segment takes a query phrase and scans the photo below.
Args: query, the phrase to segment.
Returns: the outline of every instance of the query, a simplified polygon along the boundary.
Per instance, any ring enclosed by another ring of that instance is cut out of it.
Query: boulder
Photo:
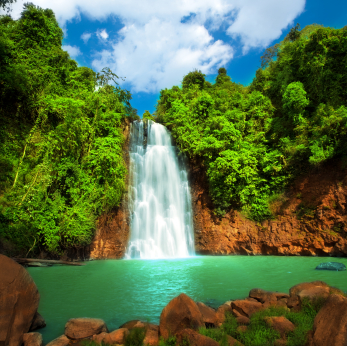
[[[256,312],[257,312],[263,309],[263,305],[259,302],[255,302],[244,300],[234,300],[231,305],[232,309],[238,311],[240,314],[249,318],[250,317]]]
[[[64,335],[61,336],[48,343],[46,346],[68,346],[70,342],[70,339],[69,339]]]
[[[240,342],[229,335],[227,335],[227,340],[228,346],[243,346],[242,342],[241,344]]]
[[[250,319],[248,317],[244,316],[238,316],[240,317],[236,317],[236,320],[238,324],[242,324],[247,325],[250,323]]]
[[[225,313],[229,311],[230,312],[232,312],[232,309],[230,305],[224,304],[217,309],[216,314],[216,321],[215,326],[218,327],[223,323],[224,323],[225,319]]]
[[[104,339],[103,338],[104,343],[111,345],[116,344],[124,344],[126,336],[129,334],[129,330],[125,328],[121,328],[107,334]]]
[[[68,321],[65,326],[65,334],[68,338],[73,339],[81,339],[85,338],[108,331],[105,323],[102,319],[86,318],[75,318]]]
[[[244,325],[241,325],[237,327],[237,331],[243,333],[247,331],[248,327]]]
[[[273,292],[264,290],[259,288],[254,288],[256,289],[252,289],[249,293],[249,297],[255,299],[260,302],[262,303],[269,302],[273,302],[274,305],[277,301],[277,297],[275,293]]]
[[[175,335],[180,331],[186,328],[198,329],[204,325],[203,318],[201,313],[196,303],[189,297],[183,293],[171,300],[168,304],[162,311],[160,318],[160,323],[159,327],[161,336],[166,339],[171,335]]]
[[[329,287],[325,282],[321,281],[316,281],[312,282],[306,282],[299,284],[296,285],[290,288],[289,293],[290,297],[296,296],[303,290],[307,290],[311,288],[319,286],[322,287]]]
[[[219,346],[218,342],[206,336],[202,335],[201,335],[197,332],[191,329],[183,329],[175,336],[177,337],[176,342],[176,346],[180,345],[187,344],[190,346]]]
[[[336,294],[331,294],[328,298],[323,306],[315,317],[313,331],[313,337],[309,346],[324,346],[328,345],[335,346],[347,346],[347,298]]]
[[[302,302],[304,298],[309,298],[307,299],[312,300],[318,298],[327,298],[329,295],[329,287],[315,286],[317,287],[312,287],[308,289],[303,290],[298,293],[298,296],[301,302]]]
[[[119,329],[122,328],[127,328],[129,330],[133,329],[136,324],[137,326],[139,322],[141,323],[145,323],[139,320],[132,320],[130,321],[129,321],[123,324],[119,327]]]
[[[32,331],[43,328],[46,326],[46,323],[42,316],[37,312],[36,313],[34,316],[33,321],[30,327],[29,331]]]
[[[105,332],[101,332],[103,333],[93,335],[92,339],[95,343],[100,344],[103,342],[105,342],[105,340],[108,335],[109,334]]]
[[[42,346],[43,344],[42,336],[40,333],[34,332],[30,332],[32,333],[27,333],[23,334],[23,342],[24,346]]]
[[[20,346],[23,341],[23,334],[28,332],[38,308],[40,296],[36,286],[33,280],[28,273],[26,269],[6,256],[0,254],[0,311],[0,344],[15,346]]]
[[[157,346],[159,342],[159,326],[153,324],[149,324],[147,325],[146,326],[146,332],[145,337],[143,343],[145,345],[153,346]]]
[[[264,319],[266,323],[274,329],[279,332],[282,338],[284,337],[286,333],[294,331],[295,327],[293,323],[283,316],[275,316],[273,317],[265,317]]]
[[[212,308],[205,305],[204,303],[198,302],[197,305],[202,315],[203,321],[207,327],[208,326],[211,325],[216,326],[216,322],[217,318],[216,311]]]
[[[346,270],[346,266],[342,263],[336,262],[324,262],[322,263],[321,263],[314,269],[319,270],[327,270],[340,271],[344,271]]]

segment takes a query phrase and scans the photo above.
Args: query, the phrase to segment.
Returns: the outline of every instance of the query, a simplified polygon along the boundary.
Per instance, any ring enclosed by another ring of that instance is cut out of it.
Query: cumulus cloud
[[[62,49],[68,52],[70,56],[70,57],[75,58],[80,55],[82,55],[82,53],[79,48],[80,47],[68,45],[64,45],[63,44]]]
[[[89,33],[86,32],[82,34],[81,37],[81,38],[84,42],[86,44],[92,35],[93,34]]]
[[[304,10],[305,0],[174,0],[170,1],[154,0],[141,1],[137,0],[100,0],[96,2],[92,0],[32,0],[35,5],[52,8],[61,26],[83,14],[93,20],[102,21],[111,15],[117,17],[124,25],[112,41],[105,29],[99,29],[96,33],[100,40],[108,42],[109,47],[96,55],[93,66],[98,69],[108,65],[117,75],[126,76],[126,81],[131,83],[133,91],[144,91],[153,92],[180,82],[182,76],[195,68],[201,69],[206,74],[215,73],[219,67],[229,62],[233,57],[235,42],[240,43],[244,54],[252,48],[266,47],[279,37],[284,29],[293,24],[293,20]],[[218,28],[224,30],[231,40],[223,42],[212,38]],[[22,5],[18,2],[13,5],[13,13],[14,17],[20,13]],[[89,38],[91,34],[85,33],[81,38],[87,42]]]
[[[103,30],[98,29],[100,30],[97,30],[96,34],[98,38],[103,40],[107,40],[109,36],[107,32],[106,33],[106,29],[101,29]]]

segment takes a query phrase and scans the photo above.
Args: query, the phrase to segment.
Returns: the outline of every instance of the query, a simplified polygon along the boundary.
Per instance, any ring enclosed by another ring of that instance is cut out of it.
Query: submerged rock
[[[319,270],[329,270],[338,271],[342,271],[346,270],[346,266],[342,263],[336,262],[324,262],[322,263],[321,263],[314,269]]]
[[[34,315],[33,321],[30,328],[30,332],[38,329],[43,328],[46,326],[46,323],[42,316],[37,312],[36,311],[35,317]]]

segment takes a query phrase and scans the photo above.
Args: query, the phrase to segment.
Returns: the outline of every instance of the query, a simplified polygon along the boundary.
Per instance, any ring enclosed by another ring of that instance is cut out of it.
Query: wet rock
[[[312,287],[308,289],[303,290],[297,294],[301,302],[303,302],[304,298],[309,298],[307,299],[312,300],[318,298],[327,298],[329,295],[329,287],[315,286],[317,287]]]
[[[321,263],[314,269],[319,270],[327,270],[340,271],[344,271],[346,270],[346,266],[342,263],[336,262],[324,262],[322,263]]]
[[[253,288],[249,293],[249,297],[252,298],[253,298],[262,303],[269,302],[273,302],[274,305],[277,301],[277,297],[275,293],[274,292],[268,291],[258,288]]]
[[[108,333],[104,332],[102,332],[102,333],[94,335],[93,334],[92,340],[98,344],[102,344],[100,343],[105,342],[105,340],[108,335]]]
[[[198,302],[197,305],[201,313],[203,318],[203,322],[204,322],[206,326],[212,326],[210,325],[216,326],[216,322],[217,318],[216,311],[210,307],[206,306],[204,303]]]
[[[167,306],[162,310],[160,317],[160,323],[159,327],[161,336],[166,339],[171,335],[175,335],[180,331],[187,328],[197,329],[204,326],[203,317],[196,303],[189,297],[183,293],[171,300]]]
[[[177,341],[176,345],[182,345],[184,342],[190,346],[219,346],[218,342],[206,336],[202,335],[201,335],[197,332],[191,329],[183,329],[176,335],[177,339]]]
[[[28,331],[32,331],[43,328],[46,326],[46,323],[42,316],[37,312],[36,313],[34,316],[33,321],[30,327],[30,330]]]
[[[143,323],[143,324],[145,323],[139,320],[132,320],[130,321],[129,321],[123,324],[119,327],[119,329],[122,328],[127,328],[129,330],[133,329],[136,325],[140,325],[137,323]]]
[[[231,305],[232,309],[238,311],[240,314],[249,318],[250,317],[256,312],[257,312],[263,309],[263,305],[259,302],[255,302],[244,300],[234,300]]]
[[[27,333],[23,334],[23,342],[24,346],[42,346],[43,344],[42,336],[40,333],[34,332],[30,332],[32,333]]]
[[[23,334],[28,332],[38,308],[40,296],[36,286],[33,280],[25,269],[17,263],[4,255],[0,255],[0,314],[0,344],[15,346],[20,346],[22,343]]]
[[[313,282],[306,282],[298,284],[290,288],[289,292],[290,296],[290,297],[297,296],[301,291],[310,289],[318,286],[321,287],[329,287],[325,282],[321,281],[315,281]]]
[[[227,340],[228,346],[245,346],[237,340],[232,337],[228,335],[227,336]]]
[[[68,338],[73,339],[81,339],[85,338],[104,332],[108,331],[105,323],[102,319],[86,318],[74,318],[76,319],[71,319],[66,323],[65,328],[65,334]]]
[[[347,346],[347,298],[337,294],[333,294],[328,297],[326,302],[315,317],[313,331],[313,337],[309,345],[310,346],[324,346],[328,345],[335,346]]]
[[[280,333],[281,337],[284,337],[286,333],[293,331],[294,331],[295,327],[295,325],[286,318],[283,316],[276,316],[272,317],[265,317],[264,319],[267,324]]]
[[[216,314],[216,321],[215,325],[218,326],[220,326],[225,320],[225,316],[226,312],[230,312],[231,314],[232,310],[231,305],[226,304],[223,304],[217,309]]]
[[[70,339],[69,339],[64,335],[61,336],[48,343],[46,346],[68,346],[70,342]]]

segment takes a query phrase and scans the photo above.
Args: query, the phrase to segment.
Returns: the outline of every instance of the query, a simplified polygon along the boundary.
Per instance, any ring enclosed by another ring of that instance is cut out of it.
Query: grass
[[[134,328],[130,330],[129,333],[125,339],[125,343],[124,346],[143,346],[143,342],[146,333],[145,328]]]
[[[231,336],[246,346],[274,346],[275,340],[280,339],[280,334],[266,323],[263,318],[273,316],[284,316],[295,325],[296,329],[292,332],[288,332],[286,336],[287,340],[287,346],[303,346],[306,342],[307,334],[313,327],[314,318],[325,302],[324,298],[319,298],[312,301],[304,299],[302,303],[302,309],[298,312],[294,312],[282,307],[271,307],[265,310],[258,312],[251,316],[249,326],[245,332],[237,330],[238,324],[235,317],[230,313],[227,312],[225,321],[220,329],[210,329],[202,328],[199,330],[200,334],[205,335],[217,341],[222,346],[227,346],[227,335]],[[170,345],[159,345],[162,346],[172,346]]]

